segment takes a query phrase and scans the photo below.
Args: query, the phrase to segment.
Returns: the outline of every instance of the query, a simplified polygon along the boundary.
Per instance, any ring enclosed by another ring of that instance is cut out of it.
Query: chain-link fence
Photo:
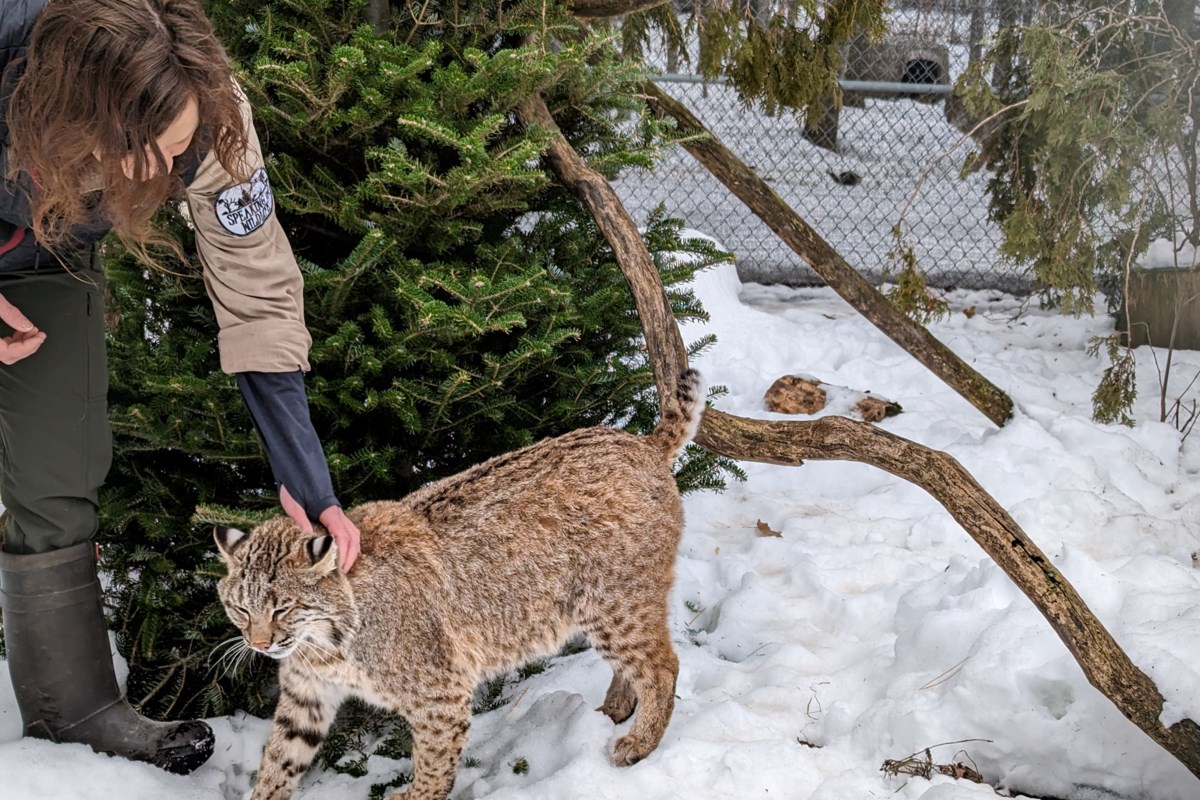
[[[733,88],[686,75],[664,75],[656,80],[663,89],[687,105],[722,142],[766,179],[777,193],[868,279],[880,283],[890,271],[894,226],[900,221],[921,267],[927,271],[930,285],[1028,291],[1029,274],[1004,263],[997,250],[1002,235],[987,213],[986,172],[960,178],[961,166],[972,144],[964,139],[961,105],[950,94],[950,85],[971,58],[969,41],[975,41],[971,13],[955,13],[955,3],[939,0],[940,13],[918,15],[923,25],[892,26],[895,32],[881,43],[853,42],[847,47],[843,106],[807,129],[804,120],[788,112],[774,118],[742,106]],[[794,284],[819,283],[820,279],[751,212],[682,148],[672,148],[653,172],[624,174],[615,186],[639,222],[661,203],[669,216],[682,218],[687,226],[715,236],[737,256],[739,273],[744,281]]]

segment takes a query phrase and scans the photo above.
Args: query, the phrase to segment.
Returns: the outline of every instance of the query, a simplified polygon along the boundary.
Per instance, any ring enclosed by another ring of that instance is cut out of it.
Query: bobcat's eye
[[[293,609],[292,605],[287,607],[281,607],[276,609],[272,614],[272,620],[277,621]]]
[[[245,608],[238,606],[232,606],[231,610],[235,612],[237,615],[247,619],[251,616]]]

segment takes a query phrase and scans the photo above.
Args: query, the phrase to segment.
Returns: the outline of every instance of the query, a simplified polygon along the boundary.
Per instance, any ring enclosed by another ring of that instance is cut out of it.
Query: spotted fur
[[[303,533],[285,517],[268,521],[248,535],[232,529],[217,530],[217,543],[229,569],[218,590],[229,616],[251,646],[280,660],[280,697],[252,800],[287,800],[322,742],[341,702],[354,695],[407,718],[413,734],[414,779],[404,797],[410,800],[444,800],[450,792],[468,732],[472,694],[480,680],[557,650],[575,632],[582,631],[615,672],[600,710],[619,724],[637,713],[630,731],[615,741],[611,757],[617,765],[634,764],[657,747],[672,713],[678,662],[670,641],[667,604],[683,511],[670,464],[698,423],[705,395],[698,373],[691,370],[682,375],[676,401],[652,436],[639,437],[607,428],[581,429],[496,458],[424,488],[399,501],[367,503],[347,512],[362,532],[362,553],[349,577],[337,569],[337,553],[328,536]]]

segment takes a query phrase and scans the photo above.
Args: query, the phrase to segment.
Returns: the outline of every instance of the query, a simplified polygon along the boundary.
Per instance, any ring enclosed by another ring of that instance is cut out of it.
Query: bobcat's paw
[[[631,717],[636,707],[636,696],[631,692],[627,695],[617,699],[608,699],[596,710],[605,714],[616,724],[623,723]]]
[[[629,734],[617,740],[613,748],[612,763],[617,766],[629,766],[635,764],[643,759],[653,751],[654,745],[648,744],[639,737]]]

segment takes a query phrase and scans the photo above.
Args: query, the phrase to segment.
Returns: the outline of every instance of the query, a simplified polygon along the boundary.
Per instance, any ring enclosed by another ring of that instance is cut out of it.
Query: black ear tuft
[[[312,564],[316,565],[324,559],[334,547],[334,541],[331,535],[321,535],[307,541],[306,549]]]
[[[238,549],[248,538],[249,534],[234,528],[219,525],[214,527],[214,539],[223,557],[227,560],[233,560]]]

